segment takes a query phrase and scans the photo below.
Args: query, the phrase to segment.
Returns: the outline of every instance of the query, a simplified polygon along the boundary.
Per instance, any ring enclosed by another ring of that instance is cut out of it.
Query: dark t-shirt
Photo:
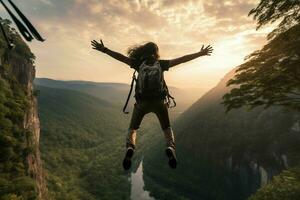
[[[163,71],[168,71],[170,67],[170,61],[168,60],[159,60],[160,66],[161,67]],[[131,61],[130,67],[138,71],[139,71],[139,68],[142,63],[140,61],[132,60]],[[146,64],[148,64],[147,62]]]

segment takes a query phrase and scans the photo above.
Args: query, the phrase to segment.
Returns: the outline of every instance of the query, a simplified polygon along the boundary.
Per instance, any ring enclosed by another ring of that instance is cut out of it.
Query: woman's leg
[[[165,138],[167,148],[170,147],[174,149],[175,151],[175,140],[173,132],[171,127],[170,127],[166,129],[164,130],[163,130]]]
[[[136,140],[137,130],[139,127],[141,123],[143,118],[146,113],[144,109],[143,104],[137,104],[137,102],[134,106],[134,107],[131,120],[130,125],[126,139],[126,152],[125,157],[123,161],[123,168],[126,170],[130,169],[131,165],[131,160],[133,156],[136,143]]]
[[[126,147],[128,148],[130,147],[134,149],[136,144],[136,140],[137,130],[138,130],[141,123],[145,114],[146,114],[143,108],[143,104],[141,103],[137,104],[137,102],[134,106],[134,107],[128,132],[126,140]]]
[[[166,104],[164,102],[160,102],[156,107],[155,112],[158,118],[162,129],[164,133],[166,144],[167,147],[172,147],[174,150],[175,148],[175,142],[174,135],[172,129],[170,125],[170,121],[169,117],[168,108]]]
[[[175,141],[173,132],[171,128],[170,123],[168,111],[168,107],[164,102],[160,102],[156,107],[155,112],[160,122],[161,127],[164,133],[165,138],[166,142],[166,154],[169,160],[169,166],[174,169],[177,167],[177,160],[175,150]]]
[[[134,149],[136,144],[136,138],[137,130],[129,128],[128,131],[128,133],[126,139],[126,148],[129,148],[130,147]]]

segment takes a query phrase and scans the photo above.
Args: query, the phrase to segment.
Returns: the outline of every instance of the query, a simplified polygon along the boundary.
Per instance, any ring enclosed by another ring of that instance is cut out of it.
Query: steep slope
[[[39,120],[37,113],[37,102],[34,95],[33,84],[33,80],[35,76],[34,57],[29,48],[15,31],[10,28],[9,21],[0,19],[1,22],[11,38],[14,40],[15,48],[11,50],[7,49],[2,33],[0,36],[0,57],[1,61],[0,68],[0,162],[0,200],[13,199],[47,199],[47,190],[43,172],[42,164],[40,159],[39,142],[40,133]]]
[[[128,120],[114,105],[95,97],[77,91],[62,89],[50,88],[38,86],[40,92],[39,99],[41,124],[42,138],[41,136],[42,155],[48,174],[49,188],[51,196],[56,199],[129,199],[130,193],[130,183],[127,175],[123,170],[121,166],[124,150],[124,144]]]
[[[200,99],[175,121],[175,131],[179,161],[179,168],[175,171],[170,171],[165,164],[165,160],[161,152],[157,151],[149,152],[145,159],[145,170],[146,186],[157,199],[165,199],[166,196],[170,196],[174,199],[186,198],[187,199],[202,199],[206,200],[231,199],[237,200],[244,199],[254,192],[258,188],[270,181],[273,176],[277,174],[283,169],[287,167],[296,165],[299,160],[299,153],[300,131],[298,128],[300,121],[299,113],[295,113],[291,111],[278,108],[274,108],[266,110],[260,108],[250,111],[243,109],[233,111],[227,114],[221,104],[222,96],[229,90],[226,86],[226,83],[233,75],[234,70],[224,77],[220,83]],[[162,149],[164,145],[158,142],[155,149]],[[164,186],[164,191],[159,188]]]

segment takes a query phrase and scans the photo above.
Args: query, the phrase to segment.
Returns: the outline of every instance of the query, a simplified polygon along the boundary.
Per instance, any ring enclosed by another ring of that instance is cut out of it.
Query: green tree
[[[300,168],[298,167],[283,172],[279,175],[275,177],[274,178],[271,182],[264,187],[258,190],[258,192],[253,195],[248,199],[251,200],[295,200],[300,198]]]
[[[278,28],[270,34],[279,33],[273,38],[260,50],[253,53],[247,57],[247,61],[237,68],[235,77],[228,82],[228,86],[233,86],[232,90],[224,96],[224,103],[228,110],[241,107],[246,105],[252,107],[263,105],[267,106],[278,105],[291,107],[300,111],[300,70],[299,66],[300,62],[300,25],[299,21],[300,13],[300,1],[284,0],[262,0],[258,7],[250,11],[249,15],[254,15],[254,18],[258,20],[258,28],[268,23],[272,23],[281,18],[282,20]]]
[[[261,28],[262,26],[267,24],[269,23],[273,23],[278,20],[282,20],[281,21],[276,29],[270,34],[269,33],[269,38],[271,38],[287,30],[291,27],[300,22],[300,2],[297,0],[261,0],[259,4],[256,8],[254,8],[249,12],[249,16],[253,16],[254,19],[257,20],[257,29]]]

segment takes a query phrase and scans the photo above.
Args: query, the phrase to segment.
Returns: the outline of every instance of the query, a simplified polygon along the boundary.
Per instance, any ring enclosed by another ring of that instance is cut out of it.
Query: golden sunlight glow
[[[47,40],[42,44],[33,42],[30,46],[37,58],[36,62],[38,77],[44,77],[67,80],[86,80],[102,82],[116,82],[129,83],[132,71],[125,65],[91,49],[90,43],[91,39],[103,39],[105,45],[113,50],[124,53],[129,46],[146,41],[155,41],[160,48],[161,57],[168,59],[199,51],[203,44],[210,44],[215,48],[212,56],[199,58],[188,63],[178,66],[166,73],[166,78],[169,85],[184,88],[198,88],[202,90],[209,90],[229,71],[243,62],[245,56],[263,46],[266,42],[265,37],[271,27],[259,31],[255,31],[255,21],[247,17],[248,11],[256,5],[257,0],[236,1],[232,0],[221,1],[213,0],[200,1],[196,0],[180,0],[172,1],[166,0],[156,1],[144,0],[140,1],[114,0],[97,1],[93,0],[72,0],[68,1],[52,0],[37,1],[33,0],[19,2],[21,8],[32,20]]]

